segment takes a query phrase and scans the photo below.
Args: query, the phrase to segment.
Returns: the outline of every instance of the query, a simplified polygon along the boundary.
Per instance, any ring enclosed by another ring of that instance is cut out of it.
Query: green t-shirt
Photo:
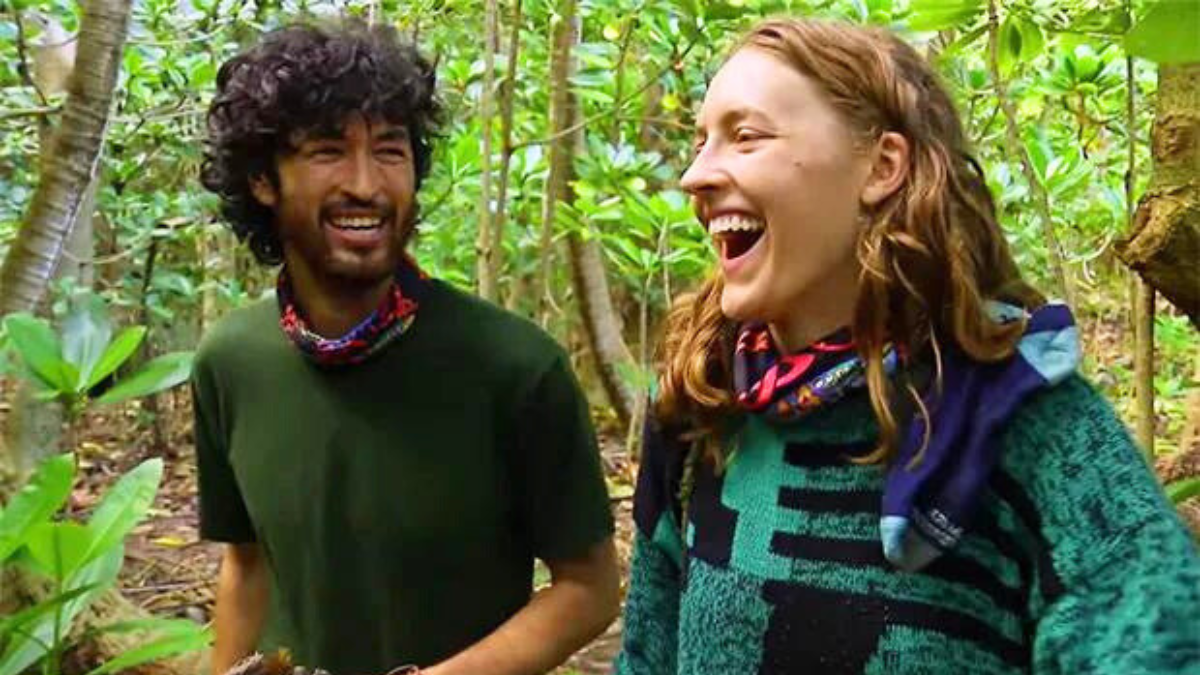
[[[531,595],[533,558],[569,560],[610,535],[613,527],[587,407],[562,348],[534,325],[434,280],[424,298],[413,326],[383,351],[357,367],[321,368],[308,361],[281,332],[273,299],[233,312],[209,333],[199,348],[193,376],[202,537],[222,542],[260,542],[268,558],[273,587],[270,640],[290,649],[298,662],[343,674],[379,673],[406,662],[426,666],[462,650],[487,635],[527,603]]]

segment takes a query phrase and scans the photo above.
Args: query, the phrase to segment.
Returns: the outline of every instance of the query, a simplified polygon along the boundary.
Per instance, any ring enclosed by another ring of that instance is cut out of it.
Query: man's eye
[[[341,156],[341,149],[333,146],[319,146],[308,151],[309,156],[320,159],[329,159],[336,158]]]
[[[386,161],[393,162],[397,162],[405,160],[408,155],[407,151],[401,148],[380,148],[376,153]]]

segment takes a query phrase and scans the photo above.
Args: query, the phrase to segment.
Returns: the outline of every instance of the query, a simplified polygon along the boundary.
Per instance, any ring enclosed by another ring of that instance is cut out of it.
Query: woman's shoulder
[[[1031,395],[1014,413],[1002,431],[1002,465],[1022,482],[1055,479],[1085,479],[1113,472],[1145,471],[1146,466],[1128,430],[1105,397],[1080,375],[1071,375],[1059,383]]]
[[[1120,543],[1153,523],[1172,530],[1181,528],[1136,443],[1107,400],[1079,375],[1075,375],[1031,397],[1018,410],[1003,433],[1000,470],[1009,481],[1010,491],[1018,491],[1037,514],[1037,528],[1060,549],[1056,562],[1068,568],[1092,558],[1088,551],[1116,550]]]

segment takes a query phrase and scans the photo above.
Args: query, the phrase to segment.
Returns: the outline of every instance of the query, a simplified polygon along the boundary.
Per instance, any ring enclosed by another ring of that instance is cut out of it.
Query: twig
[[[0,121],[24,117],[47,117],[62,111],[62,106],[46,106],[40,107],[0,111]]]
[[[592,123],[617,113],[656,82],[665,74],[672,69],[677,61],[685,58],[696,43],[694,39],[689,42],[681,53],[657,73],[636,90],[623,98],[615,101],[609,108],[588,117],[579,122],[546,137],[516,143],[513,147],[514,151],[530,146],[547,144],[568,136]]]
[[[13,14],[17,35],[16,44],[19,64],[18,71],[23,81],[34,90],[43,106],[49,107],[49,101],[32,76],[26,54],[26,43],[21,12],[13,5]]]

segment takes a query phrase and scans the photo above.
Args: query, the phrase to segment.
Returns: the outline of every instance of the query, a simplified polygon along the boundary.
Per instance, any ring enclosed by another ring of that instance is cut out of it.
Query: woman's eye
[[[764,137],[761,133],[747,129],[738,129],[735,134],[735,141],[741,143],[753,141],[762,139]]]

